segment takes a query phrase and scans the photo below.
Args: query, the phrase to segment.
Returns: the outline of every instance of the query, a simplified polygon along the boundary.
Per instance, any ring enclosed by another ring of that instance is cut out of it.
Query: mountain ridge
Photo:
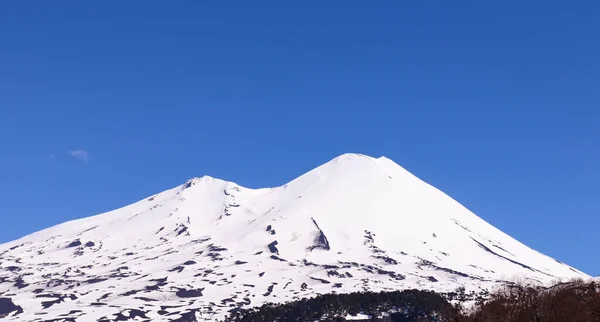
[[[416,288],[440,291],[452,291],[458,288],[482,292],[516,279],[545,284],[565,279],[590,277],[586,274],[534,250],[492,226],[440,190],[425,182],[386,157],[377,158],[347,152],[283,185],[276,187],[253,189],[209,176],[195,177],[177,186],[115,210],[53,226],[0,246],[0,297],[9,295],[24,311],[11,318],[34,320],[40,313],[45,317],[59,317],[74,311],[73,318],[112,321],[132,310],[139,310],[154,321],[169,320],[174,316],[194,314],[199,320],[220,320],[231,310],[334,292],[372,291]],[[161,306],[176,306],[165,311]],[[48,297],[57,303],[48,304]]]

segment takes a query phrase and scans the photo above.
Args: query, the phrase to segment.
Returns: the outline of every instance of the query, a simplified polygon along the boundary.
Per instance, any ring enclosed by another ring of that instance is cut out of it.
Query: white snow
[[[360,313],[356,315],[351,315],[349,314],[344,317],[345,320],[364,320],[369,319],[372,317],[369,315]]]
[[[73,310],[84,311],[68,315],[86,320],[115,319],[116,314],[132,316],[131,309],[141,310],[153,321],[169,320],[159,306],[182,306],[167,309],[168,313],[196,310],[198,318],[211,321],[220,320],[231,308],[257,306],[267,302],[288,301],[321,293],[414,288],[448,291],[461,287],[471,290],[491,289],[503,281],[521,280],[545,284],[572,278],[591,278],[585,274],[527,247],[484,221],[447,195],[416,177],[389,159],[346,153],[280,187],[260,189],[250,189],[211,177],[194,178],[182,185],[114,211],[58,225],[0,246],[0,296],[9,297],[25,311],[9,321],[35,320],[37,313],[46,312],[44,319],[56,318]],[[48,295],[73,296],[44,309],[41,302],[54,301]],[[183,297],[182,291],[201,290],[201,296]],[[67,247],[77,240],[82,245]],[[25,282],[17,286],[19,276]]]

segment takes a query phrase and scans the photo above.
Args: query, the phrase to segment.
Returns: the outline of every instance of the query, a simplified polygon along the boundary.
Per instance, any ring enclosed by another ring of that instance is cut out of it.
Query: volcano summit
[[[586,274],[529,248],[486,222],[445,194],[416,177],[389,159],[346,153],[280,187],[251,189],[207,176],[190,180],[179,186],[110,212],[57,225],[0,246],[0,296],[7,304],[0,307],[0,315],[11,321],[124,321],[130,319],[165,321],[220,320],[231,310],[260,305],[267,302],[284,302],[324,293],[368,290],[375,291],[414,288],[448,292],[461,288],[471,291],[490,290],[494,287],[517,279],[540,283],[549,283],[572,278],[590,278]]]

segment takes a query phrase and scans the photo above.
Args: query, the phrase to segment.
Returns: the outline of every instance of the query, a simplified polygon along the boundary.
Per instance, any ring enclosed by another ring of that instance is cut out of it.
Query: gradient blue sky
[[[253,187],[280,185],[344,152],[384,155],[445,192],[494,225],[533,248],[592,274],[600,274],[598,227],[600,223],[600,89],[600,3],[596,1],[233,1],[229,2],[87,1],[13,1],[0,4],[0,183],[1,208],[0,243],[64,221],[108,211],[206,174]]]

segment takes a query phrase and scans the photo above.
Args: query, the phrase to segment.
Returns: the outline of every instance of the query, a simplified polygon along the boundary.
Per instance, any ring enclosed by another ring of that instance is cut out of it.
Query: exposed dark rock
[[[90,279],[86,281],[87,283],[91,284],[103,282],[109,279],[105,278],[92,278],[94,279]]]
[[[306,266],[312,266],[317,267],[320,266],[316,264],[305,259],[303,259],[303,264]]]
[[[443,267],[440,267],[427,260],[421,260],[421,261],[418,266],[418,267],[423,266],[427,266],[435,269],[438,270],[463,277],[467,277],[468,278],[481,280],[481,278],[479,277],[472,276],[462,272],[457,271]]]
[[[222,300],[221,299],[221,304],[224,305],[228,303],[235,303],[235,301],[231,298],[226,298]]]
[[[10,314],[18,315],[19,314],[23,313],[23,309],[15,304],[13,302],[10,298],[0,298],[0,318],[6,317]]]
[[[286,262],[286,260],[279,257],[275,255],[271,255],[270,258],[276,260],[284,262]]]
[[[196,319],[195,311],[189,311],[191,312],[182,313],[180,318],[171,321],[174,322],[198,322],[197,317]]]
[[[270,296],[272,294],[274,287],[273,283],[272,285],[271,285],[267,288],[267,292],[262,295],[264,296]]]
[[[463,229],[469,232],[471,232],[471,230],[466,227],[456,220],[452,218],[450,219],[457,225]]]
[[[20,289],[27,287],[29,284],[25,282],[21,276],[15,280],[14,286]]]
[[[387,256],[383,255],[379,255],[375,256],[372,257],[379,259],[380,259],[384,261],[389,264],[393,265],[397,265],[398,263],[397,261]]]
[[[218,253],[212,252],[210,252],[206,254],[206,256],[211,258],[212,261],[222,261],[223,259],[223,257]]]
[[[314,280],[319,281],[324,284],[330,284],[331,282],[324,279],[317,278],[313,277],[309,277]]]
[[[148,319],[145,312],[135,309],[129,309],[117,314],[115,314],[116,317],[114,321],[123,321],[134,320],[137,318]],[[123,313],[127,312],[127,316]]]
[[[201,289],[188,290],[184,289],[179,289],[176,293],[177,296],[183,298],[187,298],[200,297],[203,295],[202,292],[204,290],[203,288]]]
[[[270,233],[271,235],[275,235],[276,233],[276,232],[274,229],[273,230],[271,225],[268,225],[266,229],[266,231]]]
[[[392,271],[388,271],[380,269],[376,269],[378,274],[387,275],[396,280],[404,280],[405,278],[405,276]]]
[[[279,254],[279,252],[276,246],[279,243],[276,240],[268,244],[269,251],[274,254]]]
[[[156,302],[157,300],[149,298],[143,297],[135,297],[135,299],[141,300],[145,302]]]
[[[321,266],[325,269],[338,269],[339,267],[340,266],[325,264]]]
[[[82,245],[81,241],[78,239],[77,239],[73,241],[67,246],[67,248],[71,248],[78,247]]]
[[[474,242],[478,244],[479,247],[490,253],[494,255],[510,262],[514,264],[530,270],[536,272],[538,272],[544,274],[548,276],[553,276],[544,272],[533,268],[529,266],[513,260],[499,254],[493,251],[475,239],[471,237],[471,238]]]
[[[68,298],[74,301],[78,298],[76,295],[72,294],[68,295],[56,294],[41,294],[36,296],[36,298],[52,298],[55,300],[49,301],[45,301],[41,303],[42,307],[45,309],[59,303],[64,302],[65,299]]]
[[[45,309],[46,309],[54,305],[55,304],[62,302],[62,299],[55,299],[57,300],[49,301],[45,301],[41,303],[42,307]]]
[[[183,184],[182,191],[191,187],[195,185],[196,181],[195,179],[191,179],[187,181]]]
[[[168,277],[164,277],[166,278],[156,279],[152,279],[149,281],[155,282],[158,284],[147,286],[144,288],[148,291],[158,290],[161,287],[166,285]]]
[[[310,250],[319,249],[330,250],[330,246],[328,241],[325,235],[318,225],[314,218],[311,218],[318,231],[318,233],[315,239],[314,245],[308,248]]]
[[[182,226],[177,230],[177,236],[179,236],[183,234],[188,232],[188,227],[184,225],[180,225]]]
[[[211,243],[208,247],[208,250],[211,252],[220,252],[227,251],[227,248],[216,246],[212,244]]]
[[[337,271],[335,270],[328,270],[327,273],[328,277],[346,277],[342,275]]]
[[[497,248],[511,255],[512,256],[513,256],[515,255],[505,249],[495,244],[492,244],[492,246]]]

